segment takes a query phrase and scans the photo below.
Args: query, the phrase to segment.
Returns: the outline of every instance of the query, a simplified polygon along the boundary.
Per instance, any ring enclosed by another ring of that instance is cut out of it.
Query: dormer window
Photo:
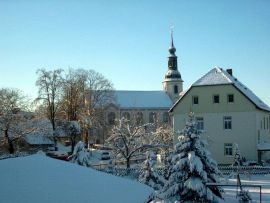
[[[230,103],[234,103],[234,95],[232,94],[228,94],[227,97],[227,102]]]

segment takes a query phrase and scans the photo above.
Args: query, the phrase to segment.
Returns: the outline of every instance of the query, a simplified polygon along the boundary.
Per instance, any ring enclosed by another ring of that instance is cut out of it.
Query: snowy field
[[[90,202],[95,203],[142,203],[146,201],[153,191],[151,188],[137,182],[125,179],[74,164],[49,158],[43,155],[36,154],[30,156],[0,160],[0,202],[11,203],[38,203],[55,203],[69,203],[73,202],[80,203]]]
[[[134,181],[117,177],[74,164],[49,158],[45,156],[36,154],[31,156],[1,160],[0,161],[0,202],[11,203],[16,202],[27,202],[31,203],[42,202],[63,202],[67,203],[72,202],[76,202],[119,203],[125,202],[134,203],[144,203],[154,190],[144,185]],[[262,185],[262,202],[266,203],[270,202],[270,174],[268,175],[241,175],[241,181],[243,185]],[[235,203],[239,201],[236,198],[236,187],[222,187],[225,191],[224,198],[226,199],[220,203]],[[259,188],[252,187],[246,188],[250,192],[253,202],[259,202],[260,198],[259,193]],[[235,177],[228,179],[222,179],[222,184],[230,184],[237,185]]]

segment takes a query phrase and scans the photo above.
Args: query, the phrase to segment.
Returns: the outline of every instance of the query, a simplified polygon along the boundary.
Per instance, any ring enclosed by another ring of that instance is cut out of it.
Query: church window
[[[168,123],[169,121],[169,113],[168,112],[164,112],[163,115],[163,121],[164,123]]]
[[[109,125],[113,125],[115,122],[115,120],[116,116],[114,112],[110,112],[108,115],[108,121]]]
[[[192,104],[196,104],[194,105],[199,104],[199,97],[197,96],[193,96],[192,99]]]
[[[136,115],[136,119],[135,117],[136,121],[136,124],[139,125],[143,124],[144,120],[143,119],[143,113],[141,112],[137,112]]]
[[[126,119],[129,120],[130,120],[130,113],[128,112],[124,112],[122,116]]]
[[[174,93],[177,94],[178,92],[178,86],[176,84],[174,87]]]
[[[154,123],[156,120],[156,113],[154,112],[150,112],[149,115],[149,123]]]

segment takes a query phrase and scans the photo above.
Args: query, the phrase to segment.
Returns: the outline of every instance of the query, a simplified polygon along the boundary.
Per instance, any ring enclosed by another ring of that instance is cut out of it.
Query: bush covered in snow
[[[87,150],[86,148],[85,150],[85,143],[81,141],[77,143],[74,149],[74,151],[72,155],[70,157],[70,162],[76,163],[80,165],[89,167],[91,165],[90,158],[91,160],[91,156],[90,154]]]

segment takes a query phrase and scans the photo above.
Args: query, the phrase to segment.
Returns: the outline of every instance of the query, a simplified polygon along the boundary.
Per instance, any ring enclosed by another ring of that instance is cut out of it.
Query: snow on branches
[[[210,183],[212,184],[218,182],[218,177],[220,174],[216,163],[210,156],[210,154],[206,148],[206,141],[201,138],[201,132],[197,128],[193,113],[190,113],[189,120],[186,124],[184,129],[180,133],[178,138],[179,142],[175,146],[172,156],[172,166],[170,175],[168,180],[161,195],[165,199],[182,201],[209,202],[215,202],[218,198],[222,198],[220,190],[217,186],[206,186]]]
[[[142,164],[142,165],[139,177],[139,181],[147,185],[148,185],[156,190],[158,190],[162,188],[164,184],[165,181],[163,177],[159,175],[156,171],[155,164],[156,166],[156,156],[152,151],[148,151],[147,153],[146,151],[146,159]]]
[[[133,124],[128,120],[126,118],[122,118],[117,121],[117,123],[113,128],[111,132],[111,136],[107,140],[109,145],[114,149],[114,152],[117,156],[125,159],[127,168],[130,168],[130,159],[136,155],[139,152],[145,148],[146,139],[145,126],[141,125],[138,126]]]
[[[74,151],[72,155],[70,156],[71,160],[70,162],[76,163],[80,165],[89,167],[91,164],[90,160],[91,158],[90,154],[87,150],[86,148],[85,150],[85,143],[81,141],[77,143],[74,149]]]

